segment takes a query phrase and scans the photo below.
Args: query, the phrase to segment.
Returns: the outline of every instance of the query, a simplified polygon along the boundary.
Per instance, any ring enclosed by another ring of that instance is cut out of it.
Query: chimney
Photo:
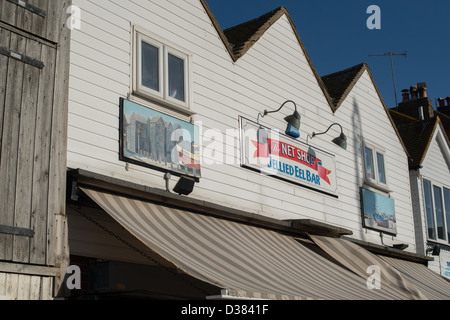
[[[410,89],[411,96],[411,100],[417,100],[418,97],[417,86],[411,86]]]
[[[448,98],[439,98],[438,101],[439,105],[437,109],[440,112],[450,117],[450,97],[446,97]],[[447,102],[447,104],[444,103]]]
[[[432,101],[428,97],[427,90],[427,86],[425,82],[419,82],[416,86],[412,86],[408,89],[402,90],[403,101],[399,103],[398,108],[396,108],[397,111],[414,118],[420,120],[427,120],[434,117],[434,107]],[[450,96],[447,102],[450,107]],[[444,101],[439,103],[445,103],[445,99],[441,99]]]
[[[403,91],[402,89],[402,93],[403,101],[401,102],[406,102],[410,100],[409,90],[408,89],[404,89]]]
[[[418,91],[420,99],[421,98],[427,98],[427,90],[426,83],[418,83],[417,88],[418,86]]]

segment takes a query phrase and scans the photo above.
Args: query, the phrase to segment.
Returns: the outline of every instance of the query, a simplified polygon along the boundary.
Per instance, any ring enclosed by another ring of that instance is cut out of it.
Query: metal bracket
[[[15,227],[10,226],[0,225],[0,234],[6,234],[22,236],[29,237],[33,237],[35,233],[34,230],[30,229]]]
[[[7,56],[7,57],[15,59],[22,62],[33,66],[37,68],[42,69],[44,68],[44,64],[43,62],[25,55],[11,51],[5,47],[0,46],[0,54]]]

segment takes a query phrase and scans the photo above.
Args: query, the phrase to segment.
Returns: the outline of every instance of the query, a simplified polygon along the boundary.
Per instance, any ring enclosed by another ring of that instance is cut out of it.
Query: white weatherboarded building
[[[450,143],[448,137],[450,119],[447,114],[450,109],[450,99],[447,99],[447,106],[444,99],[439,99],[440,105],[436,110],[433,106],[431,99],[427,97],[426,84],[420,82],[417,87],[413,85],[409,91],[404,89],[403,100],[398,107],[390,110],[411,157],[410,168],[411,191],[415,225],[415,229],[417,248],[418,253],[435,257],[434,261],[429,263],[429,267],[436,272],[448,278],[450,277],[450,181]]]
[[[300,268],[297,263],[287,263],[298,243],[275,234],[259,235],[259,225],[272,230],[301,234],[308,244],[311,240],[305,235],[338,237],[343,234],[368,248],[424,263],[428,260],[416,254],[408,170],[408,157],[366,64],[321,78],[314,68],[287,10],[283,7],[244,24],[222,31],[205,1],[92,1],[74,0],[73,4],[81,9],[81,28],[73,31],[71,41],[67,165],[73,182],[71,199],[68,203],[69,223],[69,243],[74,263],[88,267],[97,277],[105,267],[113,275],[117,264],[126,263],[130,277],[126,280],[115,279],[94,288],[95,292],[121,290],[125,292],[136,283],[137,265],[161,271],[175,266],[201,282],[192,293],[181,288],[176,279],[170,284],[149,284],[149,291],[170,297],[178,296],[198,297],[202,291],[219,298],[223,296],[285,298],[398,298],[423,297],[414,290],[396,296],[397,288],[380,295],[375,291],[367,291],[364,273],[359,277],[310,251],[305,250],[303,258],[318,270],[327,270],[349,286],[348,294],[325,288],[331,283],[307,285],[295,277],[305,270],[291,270],[292,281],[272,278],[271,271],[256,285],[249,274],[259,279],[258,270],[264,273],[263,253],[282,255],[285,268]],[[334,157],[337,191],[332,194],[242,167],[239,133],[239,118],[257,122],[269,130],[283,130],[286,125],[283,119],[294,111],[288,107],[259,119],[257,114],[277,109],[286,101],[294,101],[301,116],[300,138],[284,137],[289,143],[323,151]],[[178,124],[188,132],[196,125],[196,138],[181,137],[191,143],[179,144],[177,163],[151,158],[151,145],[146,139],[156,139],[144,125],[130,122],[132,112],[143,114],[149,119],[160,115],[161,127]],[[391,202],[395,211],[388,233],[363,221],[361,199],[362,189],[374,192]],[[169,193],[183,172],[197,180],[193,192],[186,196]],[[335,126],[326,135],[310,136],[325,131],[334,123],[340,124],[347,138],[346,151],[330,141],[341,133]],[[398,243],[407,244],[405,252],[391,248]],[[327,250],[325,243],[316,238],[315,245]],[[212,285],[222,288],[221,294],[215,295]],[[371,166],[365,151],[372,150]],[[162,228],[159,237],[152,238],[158,231],[152,228]],[[246,273],[249,262],[256,265]],[[257,257],[252,257],[259,249],[263,250]],[[356,242],[344,241],[352,247]]]

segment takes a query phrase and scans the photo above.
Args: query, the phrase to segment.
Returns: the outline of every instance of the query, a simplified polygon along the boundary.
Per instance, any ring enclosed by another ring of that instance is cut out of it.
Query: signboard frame
[[[239,117],[240,153],[241,167],[296,185],[301,186],[322,193],[338,198],[338,188],[336,170],[336,162],[335,155],[328,152],[312,146],[272,129],[241,116]],[[268,143],[265,145],[266,138]]]
[[[365,188],[361,188],[361,206],[363,226],[365,228],[378,231],[395,236],[397,235],[397,228],[395,208],[395,200],[386,196]]]
[[[201,172],[199,142],[199,130],[195,125],[160,112],[132,101],[120,97],[119,110],[120,108],[119,121],[119,160],[163,172],[168,172],[176,176],[188,176],[193,178],[198,182],[201,177]]]

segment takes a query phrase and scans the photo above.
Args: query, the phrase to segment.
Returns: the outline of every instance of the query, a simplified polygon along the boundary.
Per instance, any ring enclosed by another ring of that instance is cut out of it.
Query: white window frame
[[[189,115],[193,115],[192,106],[192,55],[186,50],[138,26],[134,26],[133,31],[133,89],[133,93],[142,98],[151,100],[153,102],[159,103],[169,108]],[[159,48],[159,59],[158,63],[159,73],[159,91],[153,90],[147,87],[142,84],[142,41]],[[170,97],[169,90],[169,73],[168,60],[169,54],[181,59],[184,61],[184,102],[175,98]]]
[[[364,174],[364,181],[371,186],[380,189],[384,191],[389,192],[388,181],[387,169],[386,160],[386,153],[384,149],[371,143],[365,142],[362,145],[363,170]],[[367,148],[372,150],[372,159],[374,175],[376,177],[369,177],[368,174],[366,159],[365,153]],[[384,169],[385,183],[380,180],[378,168],[378,154],[383,155],[383,165]]]
[[[448,235],[449,231],[448,230],[448,223],[446,214],[445,209],[445,198],[444,189],[450,190],[450,186],[443,185],[439,183],[433,181],[433,180],[426,177],[422,177],[422,185],[423,203],[425,222],[425,227],[427,241],[445,244],[449,245],[450,241]],[[430,183],[431,191],[431,198],[432,212],[433,216],[434,232],[436,237],[435,239],[429,238],[428,227],[428,222],[426,208],[425,190],[424,181],[426,180]],[[443,212],[442,213],[444,232],[444,239],[439,238],[438,232],[437,221],[437,217],[435,199],[435,190],[434,186],[440,189],[441,197],[441,203]]]

